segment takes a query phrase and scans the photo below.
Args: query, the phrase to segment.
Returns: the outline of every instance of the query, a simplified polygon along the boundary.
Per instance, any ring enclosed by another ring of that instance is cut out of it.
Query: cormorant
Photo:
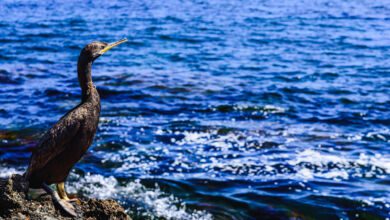
[[[62,116],[60,120],[48,130],[40,140],[34,150],[27,170],[24,175],[29,184],[29,188],[42,188],[52,195],[53,199],[64,211],[73,216],[77,216],[73,205],[71,204],[64,187],[64,183],[71,169],[81,158],[88,149],[92,142],[97,129],[100,113],[100,98],[97,90],[92,82],[91,71],[92,63],[103,54],[112,48],[127,41],[127,39],[124,39],[110,44],[102,42],[93,42],[85,46],[82,50],[79,57],[77,66],[78,78],[82,93],[81,103]],[[51,189],[48,185],[56,183],[56,191]]]

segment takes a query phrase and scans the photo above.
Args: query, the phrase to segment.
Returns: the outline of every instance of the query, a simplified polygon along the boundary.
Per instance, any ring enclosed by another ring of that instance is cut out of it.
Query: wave
[[[107,177],[97,174],[92,175],[88,173],[84,176],[79,176],[75,174],[71,177],[74,180],[69,183],[69,192],[80,192],[88,196],[100,198],[113,198],[118,199],[123,202],[127,202],[135,204],[139,207],[143,207],[141,212],[139,212],[140,208],[133,210],[130,208],[126,210],[136,216],[142,217],[142,219],[158,219],[162,218],[169,219],[208,220],[213,219],[211,215],[205,211],[193,210],[188,209],[185,203],[171,194],[166,193],[161,190],[157,184],[152,188],[148,188],[143,185],[139,179],[125,184],[120,184],[117,179],[111,176]]]

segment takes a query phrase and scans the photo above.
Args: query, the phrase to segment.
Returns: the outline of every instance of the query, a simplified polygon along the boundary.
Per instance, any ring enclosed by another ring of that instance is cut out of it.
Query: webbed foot
[[[55,191],[45,184],[43,184],[43,188],[49,193],[52,195],[52,198],[55,204],[56,204],[66,213],[73,217],[77,217],[77,215],[75,207],[65,199],[61,198],[57,191]]]
[[[72,198],[72,199],[65,200],[71,203],[74,203],[78,205],[81,205],[81,203],[80,199],[76,198]]]
[[[76,214],[75,208],[71,203],[63,199],[59,199],[57,202],[57,203],[62,209],[64,211],[68,214],[72,216],[73,217],[77,217],[77,212]]]

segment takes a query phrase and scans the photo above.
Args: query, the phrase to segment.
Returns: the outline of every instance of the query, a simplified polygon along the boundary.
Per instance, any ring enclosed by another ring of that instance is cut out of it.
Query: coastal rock
[[[80,204],[75,206],[79,217],[75,218],[70,217],[55,206],[50,196],[45,195],[36,200],[28,200],[26,194],[28,184],[24,180],[22,176],[15,174],[8,178],[0,178],[0,219],[29,219],[33,220],[38,219],[44,219],[48,220],[55,219],[63,220],[78,219],[91,219],[128,220],[132,220],[125,212],[124,208],[115,201],[110,199],[106,200],[93,199],[89,198],[80,198]]]

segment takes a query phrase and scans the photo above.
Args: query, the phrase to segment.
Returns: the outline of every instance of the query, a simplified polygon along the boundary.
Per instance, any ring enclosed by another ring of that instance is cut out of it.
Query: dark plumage
[[[125,39],[112,44],[100,42],[94,42],[86,46],[81,52],[78,61],[78,78],[82,92],[82,98],[81,103],[64,115],[53,127],[49,129],[41,139],[33,152],[29,166],[24,176],[28,181],[31,188],[43,188],[47,189],[46,184],[57,184],[57,188],[60,199],[65,200],[69,200],[65,192],[63,184],[72,168],[80,159],[88,149],[92,142],[97,129],[100,113],[100,98],[98,92],[93,84],[91,74],[91,67],[94,60],[110,49],[126,41]]]

